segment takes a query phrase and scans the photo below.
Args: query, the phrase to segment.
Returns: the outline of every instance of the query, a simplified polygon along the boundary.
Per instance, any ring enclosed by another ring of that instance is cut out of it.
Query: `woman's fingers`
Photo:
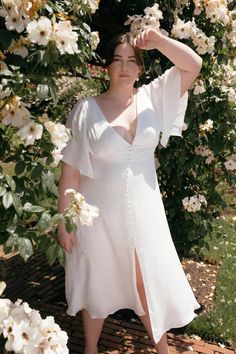
[[[66,244],[65,242],[63,249],[64,247],[64,249],[67,253],[71,253],[72,251],[73,245],[71,241],[72,240],[67,240]]]
[[[157,38],[157,31],[151,28],[147,28],[144,30],[138,35],[137,36],[134,41],[134,45],[141,49],[145,49],[148,50],[156,48],[156,46],[155,42]]]
[[[146,46],[148,40],[149,30],[150,29],[147,29],[143,31],[134,39],[134,45],[141,48]]]
[[[59,238],[58,240],[61,246],[67,253],[71,253],[73,248],[76,244],[76,237],[75,233],[71,233],[73,234],[67,234],[66,236],[61,239]]]
[[[76,244],[76,234],[74,233],[72,234],[71,235],[71,242],[72,246],[75,246]]]

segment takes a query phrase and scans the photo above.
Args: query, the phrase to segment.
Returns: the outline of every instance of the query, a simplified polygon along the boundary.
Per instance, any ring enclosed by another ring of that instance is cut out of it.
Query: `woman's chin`
[[[118,84],[121,85],[125,85],[125,86],[129,85],[129,86],[134,84],[135,81],[133,80],[129,77],[119,77],[119,79],[117,81]]]

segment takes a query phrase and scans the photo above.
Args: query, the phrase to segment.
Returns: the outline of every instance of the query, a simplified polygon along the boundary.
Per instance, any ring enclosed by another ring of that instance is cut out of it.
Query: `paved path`
[[[34,256],[26,263],[17,255],[11,255],[4,256],[0,247],[0,256],[6,272],[5,277],[7,288],[4,295],[13,301],[20,298],[29,303],[31,307],[39,310],[43,318],[49,315],[54,316],[57,323],[68,333],[70,354],[83,354],[83,338],[82,321],[80,316],[75,317],[71,317],[65,314],[66,305],[64,295],[64,274],[63,269],[58,263],[50,267],[44,255],[39,254]],[[110,316],[106,319],[99,343],[99,353],[107,353],[114,354],[125,353],[129,354],[150,353],[156,353],[151,344],[143,327],[138,318],[120,319]],[[235,352],[226,348],[182,335],[177,335],[172,333],[168,333],[168,340],[170,353],[180,353],[185,354],[189,353],[220,354],[233,354]]]

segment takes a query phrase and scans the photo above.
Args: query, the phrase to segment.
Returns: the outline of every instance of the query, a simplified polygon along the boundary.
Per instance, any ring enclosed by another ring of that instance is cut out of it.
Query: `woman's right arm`
[[[80,174],[78,170],[70,165],[62,161],[61,166],[61,175],[59,181],[59,193],[58,206],[58,210],[61,214],[67,208],[71,200],[71,195],[65,195],[65,190],[71,188],[78,191],[79,185]],[[68,233],[65,228],[63,221],[58,224],[58,233],[57,237],[59,242],[66,252],[71,253],[73,248],[76,243],[76,236],[75,232]]]

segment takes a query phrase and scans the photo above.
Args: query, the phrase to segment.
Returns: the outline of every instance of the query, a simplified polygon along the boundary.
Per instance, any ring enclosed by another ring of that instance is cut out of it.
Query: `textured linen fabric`
[[[187,102],[187,93],[180,98],[180,70],[173,66],[160,77],[138,89],[137,96],[137,127],[133,142],[129,143],[109,124],[93,97],[83,100],[75,106],[68,120],[68,126],[72,128],[73,137],[63,151],[63,161],[77,168],[81,173],[79,190],[84,196],[87,202],[98,207],[100,211],[99,217],[94,220],[93,226],[81,225],[78,219],[77,244],[71,253],[66,255],[66,294],[68,305],[67,314],[74,315],[82,309],[87,309],[92,318],[104,318],[122,308],[131,308],[139,316],[145,314],[139,296],[136,283],[135,262],[135,253],[137,254],[144,283],[154,340],[159,341],[163,333],[172,328],[181,327],[187,324],[196,316],[194,312],[199,306],[184,273],[172,240],[157,180],[154,159],[154,152],[159,140],[164,147],[171,135],[181,136]]]

